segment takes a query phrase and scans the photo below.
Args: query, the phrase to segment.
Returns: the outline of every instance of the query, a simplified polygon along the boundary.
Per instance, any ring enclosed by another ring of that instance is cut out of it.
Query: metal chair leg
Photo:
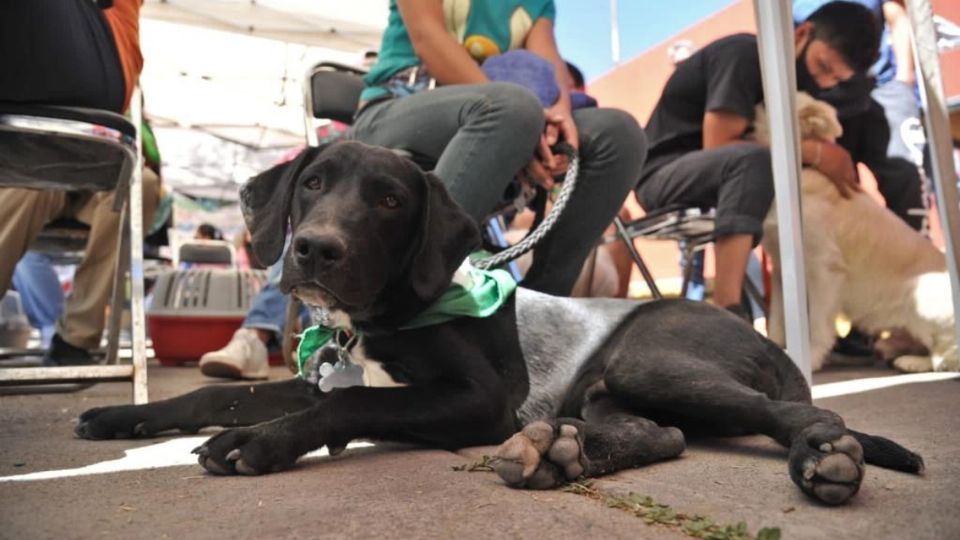
[[[680,294],[680,298],[686,298],[690,282],[693,275],[694,257],[696,253],[695,247],[692,247],[689,242],[683,242],[683,274]]]
[[[633,241],[619,216],[615,216],[613,221],[617,230],[617,234],[620,239],[625,245],[631,257],[639,270],[654,298],[658,300],[664,298],[656,283],[651,273],[633,243]]]
[[[34,110],[43,128],[19,126],[4,120],[1,129],[37,135],[67,137],[77,143],[94,145],[89,148],[111,147],[125,155],[115,186],[114,209],[127,208],[122,219],[122,228],[113,294],[114,303],[108,338],[109,365],[37,367],[14,367],[0,369],[0,387],[3,391],[28,385],[48,385],[46,389],[61,391],[68,382],[84,388],[98,381],[132,381],[133,402],[137,404],[147,403],[146,340],[145,335],[142,200],[142,159],[140,152],[142,137],[142,105],[139,89],[135,89],[131,101],[131,114],[129,123],[117,115],[101,111],[89,121],[70,120],[68,123],[49,107],[37,106]],[[119,364],[119,324],[125,290],[126,269],[128,264],[131,286],[131,331],[133,346],[132,364]],[[100,115],[115,116],[119,128],[98,125],[97,120]],[[91,190],[108,189],[104,182],[92,184]],[[36,178],[44,179],[40,173]],[[1,119],[10,115],[0,115]]]
[[[148,400],[146,354],[146,334],[144,292],[143,235],[143,195],[142,172],[143,157],[141,152],[142,144],[142,106],[140,89],[136,88],[131,99],[131,118],[136,128],[136,157],[133,168],[128,205],[129,211],[131,307],[133,383],[133,404],[145,404]]]
[[[293,339],[296,333],[296,329],[299,323],[299,315],[301,303],[295,296],[289,294],[284,329],[281,338],[281,351],[285,364],[292,373],[299,373],[299,367],[298,360],[296,357],[296,352],[293,347]]]

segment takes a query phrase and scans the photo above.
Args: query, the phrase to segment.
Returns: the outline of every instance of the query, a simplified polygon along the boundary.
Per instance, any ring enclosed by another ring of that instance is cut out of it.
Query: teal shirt
[[[528,33],[537,19],[544,18],[553,21],[555,17],[555,6],[553,0],[443,0],[443,9],[446,29],[470,54],[480,64],[487,58],[512,49],[522,48]],[[389,93],[379,85],[401,70],[420,63],[398,9],[395,0],[391,0],[388,25],[383,35],[377,63],[371,69],[364,79],[367,86],[361,95],[361,101],[367,101],[385,96]]]

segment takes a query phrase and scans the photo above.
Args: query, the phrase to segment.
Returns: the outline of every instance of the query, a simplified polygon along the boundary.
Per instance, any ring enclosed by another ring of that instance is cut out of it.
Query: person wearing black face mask
[[[743,277],[750,251],[760,240],[762,224],[774,197],[769,148],[743,140],[753,122],[755,106],[764,100],[756,36],[740,33],[713,41],[676,66],[646,127],[651,150],[636,190],[638,200],[647,211],[675,204],[716,208],[716,274],[713,303],[747,317],[740,303]],[[824,5],[794,30],[797,55],[798,89],[819,92],[867,71],[873,62],[879,42],[879,28],[871,12],[859,4],[836,2]],[[801,146],[803,164],[817,168],[833,181],[843,197],[859,189],[850,154],[838,145],[805,141]]]
[[[879,58],[866,75],[856,76],[826,91],[817,91],[816,96],[835,107],[845,133],[838,143],[849,151],[854,161],[865,164],[876,177],[878,188],[888,208],[914,229],[921,230],[924,218],[915,211],[924,207],[919,167],[923,165],[920,151],[903,136],[920,127],[919,108],[915,92],[915,80],[909,23],[902,0],[856,0],[870,9],[877,21],[883,25],[883,36],[878,52]],[[838,0],[793,0],[793,13],[795,24],[803,24],[812,12],[823,5]]]
[[[816,80],[811,74],[807,66],[807,51],[814,36],[811,32],[811,39],[806,42],[802,49],[798,52],[795,65],[797,89],[808,93],[816,98],[824,89],[818,84]]]
[[[903,135],[920,126],[919,107],[914,92],[914,74],[912,42],[903,0],[855,0],[869,9],[884,29],[878,52],[879,58],[866,75],[858,75],[825,91],[818,89],[812,91],[801,85],[800,61],[798,64],[798,87],[835,106],[844,134],[837,142],[850,153],[854,162],[863,163],[873,174],[888,209],[917,231],[923,229],[924,216],[916,211],[925,209],[924,198],[919,169],[922,165],[922,155]],[[847,356],[873,356],[871,337],[853,328],[848,335],[837,341],[833,352]],[[812,13],[824,5],[839,0],[793,0],[793,14],[795,25],[803,24]]]

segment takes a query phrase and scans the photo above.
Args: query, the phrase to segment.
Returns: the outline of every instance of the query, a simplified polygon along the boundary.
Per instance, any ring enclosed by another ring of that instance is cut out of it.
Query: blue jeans
[[[19,292],[24,310],[32,326],[40,330],[43,344],[46,348],[55,331],[56,322],[64,311],[64,294],[59,280],[48,256],[34,251],[27,251],[16,265],[12,279],[13,287]]]

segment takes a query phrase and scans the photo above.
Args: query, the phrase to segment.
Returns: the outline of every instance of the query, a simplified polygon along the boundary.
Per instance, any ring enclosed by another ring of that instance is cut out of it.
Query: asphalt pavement
[[[899,376],[880,364],[866,367],[830,369],[815,375],[815,394],[818,404],[842,414],[853,429],[889,437],[922,454],[926,463],[925,475],[917,476],[869,467],[860,493],[846,507],[826,507],[809,500],[789,481],[785,450],[763,436],[693,441],[681,458],[623,472],[565,490],[534,492],[508,489],[493,472],[455,470],[481,462],[493,447],[467,449],[456,453],[389,444],[358,444],[336,457],[309,455],[290,471],[259,477],[217,477],[206,474],[188,452],[208,435],[162,437],[148,440],[85,441],[74,437],[72,429],[78,415],[89,407],[129,403],[129,383],[103,383],[76,393],[0,396],[0,538],[439,538],[690,538],[692,534],[758,533],[763,529],[779,529],[782,538],[905,539],[960,539],[960,514],[957,495],[960,479],[960,378]],[[164,399],[215,382],[201,375],[196,367],[155,367],[149,370],[150,400]],[[283,368],[273,368],[273,379],[290,376]]]

